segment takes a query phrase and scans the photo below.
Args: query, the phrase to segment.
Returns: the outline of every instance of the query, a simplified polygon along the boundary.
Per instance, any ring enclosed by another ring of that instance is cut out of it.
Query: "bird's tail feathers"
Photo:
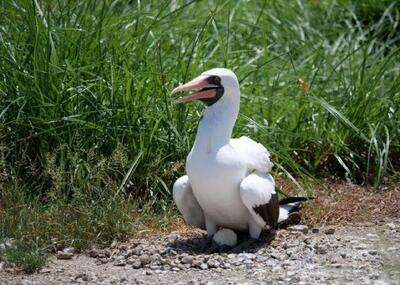
[[[302,206],[302,202],[303,202],[314,199],[313,197],[286,197],[279,201],[280,209],[278,222],[282,228],[282,226],[286,226],[290,224],[295,224],[300,222],[300,217],[299,210],[300,210]]]
[[[305,201],[314,199],[314,197],[286,197],[284,198],[279,201],[279,205],[281,205],[297,202],[303,202]]]

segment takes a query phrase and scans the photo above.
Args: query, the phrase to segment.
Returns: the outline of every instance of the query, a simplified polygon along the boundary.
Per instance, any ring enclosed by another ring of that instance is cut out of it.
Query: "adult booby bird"
[[[199,124],[195,141],[186,161],[186,175],[178,179],[173,186],[173,197],[178,209],[187,223],[206,230],[209,237],[213,237],[220,227],[244,231],[249,231],[251,238],[258,239],[262,230],[268,228],[274,230],[278,229],[278,223],[288,219],[290,213],[298,208],[300,202],[306,198],[286,199],[280,203],[275,189],[275,182],[270,173],[273,164],[270,159],[270,155],[264,146],[245,136],[235,139],[231,138],[232,131],[239,112],[240,100],[239,84],[236,75],[230,70],[223,68],[214,68],[203,73],[191,81],[174,89],[172,94],[195,89],[195,93],[180,98],[175,102],[182,103],[197,100],[204,102],[207,107]]]

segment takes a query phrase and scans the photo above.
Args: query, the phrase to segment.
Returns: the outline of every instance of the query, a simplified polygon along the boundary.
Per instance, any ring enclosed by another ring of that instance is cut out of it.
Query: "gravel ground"
[[[284,230],[279,230],[274,239],[267,237],[250,247],[245,253],[236,254],[225,252],[207,254],[200,250],[204,241],[202,232],[195,232],[189,236],[186,234],[172,233],[168,235],[135,240],[125,243],[115,243],[106,249],[92,249],[83,253],[76,253],[70,248],[53,256],[49,264],[38,273],[27,275],[13,272],[12,268],[0,263],[0,284],[240,284],[385,284],[400,284],[400,218],[372,223],[355,224],[350,226],[310,228],[304,225],[297,225]]]

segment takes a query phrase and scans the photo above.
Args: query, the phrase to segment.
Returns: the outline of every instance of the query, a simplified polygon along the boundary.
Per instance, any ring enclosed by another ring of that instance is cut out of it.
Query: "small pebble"
[[[290,231],[294,231],[301,232],[305,234],[307,234],[309,229],[307,225],[293,225],[295,226],[291,226],[287,229]]]
[[[86,282],[89,281],[89,277],[87,273],[80,273],[76,275],[74,279],[77,280],[81,279],[81,280]]]
[[[367,252],[371,255],[377,255],[378,253],[378,251],[376,250],[370,250]]]
[[[140,260],[136,260],[136,261],[132,263],[132,267],[135,269],[138,269],[142,267],[142,264]]]
[[[366,249],[367,247],[367,245],[363,243],[358,243],[360,244],[357,244],[353,247],[358,250]]]
[[[327,235],[330,235],[335,233],[335,229],[333,228],[330,228],[326,229],[324,233]]]
[[[325,246],[316,244],[314,247],[315,250],[317,254],[326,254],[327,252],[327,248]]]
[[[64,248],[63,252],[73,254],[77,253],[76,252],[75,248],[71,247],[68,247]]]
[[[149,255],[145,254],[144,254],[140,256],[139,259],[142,264],[148,264],[150,262],[150,258]]]
[[[396,229],[396,225],[393,223],[387,223],[386,226],[390,228],[389,229],[393,230]]]
[[[51,273],[51,270],[48,268],[42,268],[39,272],[44,274]],[[1,269],[1,263],[0,265],[0,271]]]
[[[71,258],[75,255],[73,253],[61,251],[58,251],[56,256],[58,260],[59,259],[62,260],[66,260],[73,259]]]
[[[220,263],[216,260],[210,259],[207,261],[207,265],[212,268],[215,267],[219,267],[220,265]]]
[[[118,259],[114,261],[114,266],[121,266],[121,267],[126,265],[126,261],[122,259]]]
[[[182,261],[183,264],[192,264],[194,259],[193,256],[191,256],[187,255],[189,256],[184,256],[181,261]]]
[[[112,249],[116,248],[118,243],[115,239],[111,244],[110,247]]]

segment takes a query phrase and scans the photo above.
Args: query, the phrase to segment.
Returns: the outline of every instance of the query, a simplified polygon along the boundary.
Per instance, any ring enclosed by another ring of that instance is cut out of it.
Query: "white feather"
[[[188,176],[186,175],[181,177],[174,183],[173,190],[173,198],[179,210],[182,214],[186,222],[194,226],[205,229],[204,215],[202,209],[193,194],[192,189],[190,185]]]
[[[251,139],[245,136],[243,136],[238,139],[231,139],[230,143],[236,150],[242,154],[243,159],[246,163],[249,170],[256,170],[262,173],[269,173],[274,165],[270,159],[270,155],[266,148],[262,144],[258,143]]]

